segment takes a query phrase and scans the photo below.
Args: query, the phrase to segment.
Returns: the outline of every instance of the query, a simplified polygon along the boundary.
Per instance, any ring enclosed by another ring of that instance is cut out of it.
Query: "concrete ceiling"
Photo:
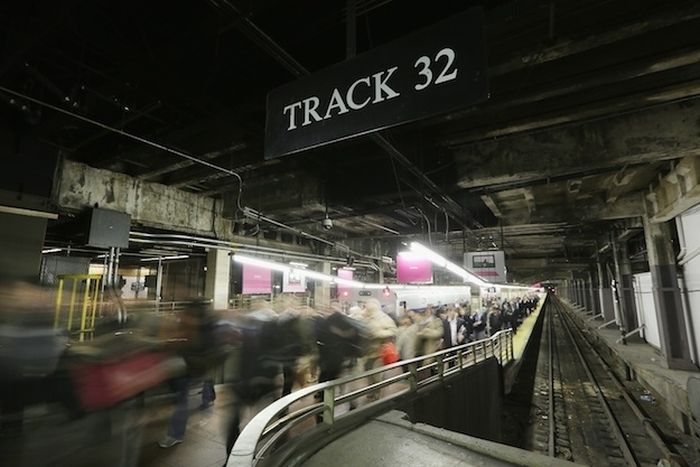
[[[380,140],[363,137],[279,160],[266,161],[262,158],[265,96],[269,90],[294,79],[300,66],[313,72],[344,59],[345,49],[345,0],[310,2],[213,0],[196,2],[74,2],[57,7],[52,1],[0,6],[4,58],[0,63],[0,80],[5,85],[241,173],[244,180],[242,203],[301,230],[356,246],[379,241],[390,252],[405,238],[431,238],[438,247],[457,256],[461,248],[505,248],[511,271],[520,270],[523,281],[580,268],[596,251],[596,239],[645,212],[644,194],[682,158],[700,155],[699,132],[700,108],[700,3],[692,1],[448,1],[440,2],[359,0],[358,37],[359,53],[480,3],[486,9],[486,39],[491,96],[485,104],[385,132]],[[223,200],[226,214],[235,219],[238,184],[233,177],[48,111],[30,123],[31,105],[4,98],[33,136],[54,146],[68,159]],[[329,233],[318,223],[327,213],[336,223]]]

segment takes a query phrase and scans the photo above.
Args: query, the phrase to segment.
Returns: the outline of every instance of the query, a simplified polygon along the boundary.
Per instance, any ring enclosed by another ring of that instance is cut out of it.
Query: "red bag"
[[[395,345],[393,342],[388,342],[381,345],[380,354],[384,365],[392,364],[400,360],[399,354]]]
[[[141,351],[119,359],[106,360],[75,365],[71,370],[72,377],[76,391],[82,407],[87,410],[97,410],[110,407],[149,388],[156,386],[170,377],[168,356],[159,352]]]

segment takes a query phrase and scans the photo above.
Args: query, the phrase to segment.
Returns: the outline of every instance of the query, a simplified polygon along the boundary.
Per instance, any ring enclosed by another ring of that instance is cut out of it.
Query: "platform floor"
[[[122,422],[123,414],[116,410],[114,414],[87,417],[74,421],[53,417],[46,419],[40,409],[29,409],[29,417],[38,421],[25,424],[25,435],[18,439],[0,439],[0,450],[12,466],[67,465],[71,466],[118,465],[122,452],[121,437],[109,432]],[[211,467],[224,465],[225,455],[225,434],[227,429],[231,394],[225,386],[218,386],[216,402],[212,408],[202,411],[197,409],[201,400],[196,388],[191,390],[189,402],[191,410],[186,435],[182,443],[167,449],[160,448],[157,443],[165,435],[173,407],[172,403],[150,403],[136,421],[132,420],[132,425],[142,428],[136,436],[140,436],[140,450],[132,454],[138,457],[138,466],[151,467],[175,467],[194,466]],[[513,340],[515,359],[519,360],[522,356],[540,312],[541,305],[524,320]],[[244,412],[243,425],[273,400],[262,400],[256,407]],[[408,383],[402,382],[383,389],[383,394],[401,390]],[[424,465],[449,465],[450,449],[445,452],[444,464],[432,462]],[[299,407],[313,403],[313,399],[298,401]],[[339,410],[347,410],[341,406]],[[308,424],[313,425],[313,419]]]
[[[643,384],[664,407],[667,414],[679,428],[684,429],[687,422],[684,418],[689,412],[687,394],[687,381],[690,376],[700,377],[700,371],[689,371],[670,369],[666,367],[665,361],[659,350],[655,348],[638,337],[629,338],[625,344],[615,342],[621,337],[620,332],[614,325],[601,329],[597,329],[604,322],[600,317],[590,321],[589,315],[584,312],[577,312],[581,322],[585,323],[590,332],[594,333],[616,357],[629,365],[636,374],[637,379]],[[568,305],[574,307],[571,303],[564,300]]]
[[[517,332],[513,338],[513,344],[514,358],[517,362],[522,358],[538,318],[541,310],[544,303],[544,299],[541,299],[534,311],[524,320],[518,329]]]
[[[556,465],[567,466],[576,465],[519,449],[422,424],[412,424],[404,420],[401,412],[393,411],[366,424],[333,441],[305,461],[304,465],[310,467],[322,467],[334,465],[340,465],[348,467],[381,466],[407,466],[416,467],[449,466],[496,466],[527,465],[550,466]]]

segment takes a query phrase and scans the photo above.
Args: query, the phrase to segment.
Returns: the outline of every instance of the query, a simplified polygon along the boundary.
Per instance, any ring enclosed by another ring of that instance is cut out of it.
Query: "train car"
[[[403,285],[395,288],[390,283],[383,289],[349,289],[339,299],[346,307],[355,306],[361,306],[370,299],[377,299],[385,312],[395,317],[409,309],[422,310],[431,305],[436,306],[468,302],[472,303],[472,288],[468,286],[433,286],[429,285],[419,286],[411,286]]]

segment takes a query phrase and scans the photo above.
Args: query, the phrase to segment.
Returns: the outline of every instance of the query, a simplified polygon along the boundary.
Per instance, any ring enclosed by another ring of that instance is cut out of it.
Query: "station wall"
[[[697,364],[697,350],[700,346],[700,234],[700,206],[696,206],[682,214],[678,219],[679,235],[681,242],[681,253],[678,264],[682,268],[684,285],[686,291],[688,314],[690,321],[688,325],[690,331],[691,347],[691,355],[695,354]]]
[[[661,348],[659,331],[653,292],[652,289],[652,281],[650,272],[633,275],[633,280],[638,323],[645,325],[642,335],[646,342],[658,349]]]

